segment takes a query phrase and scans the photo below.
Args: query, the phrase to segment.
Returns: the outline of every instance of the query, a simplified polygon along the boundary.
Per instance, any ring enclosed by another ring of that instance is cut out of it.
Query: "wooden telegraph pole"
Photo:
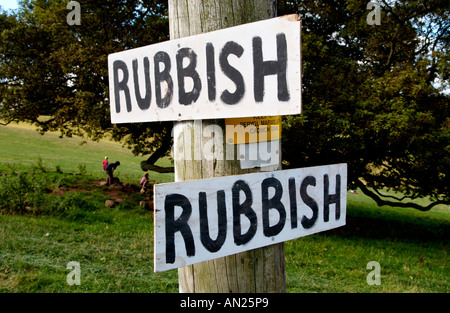
[[[229,256],[179,268],[179,292],[191,292],[195,293],[208,292],[242,292],[246,293],[265,292],[285,292],[285,270],[284,243],[277,244]],[[242,170],[237,155],[237,149],[234,149],[234,160],[226,156],[225,127],[225,120],[200,120],[196,121],[175,122],[174,131],[175,182],[247,173],[260,171],[260,168]],[[224,1],[210,0],[169,0],[169,11],[170,39],[175,39],[266,19],[276,16],[276,0],[228,0]],[[209,144],[217,139],[214,146],[213,156],[205,156],[202,151],[206,142],[204,130],[208,126],[209,135],[208,140]],[[276,170],[281,169],[281,157],[279,164],[264,170]]]
[[[301,114],[301,21],[296,14],[274,19],[276,8],[271,0],[182,0],[169,0],[171,41],[110,54],[108,58],[112,123],[178,121],[173,127],[175,172],[175,182],[155,185],[154,194],[155,207],[154,256],[155,272],[179,268],[180,292],[285,292],[285,266],[283,242],[345,225],[347,164],[337,164],[281,171],[280,119],[277,115]]]

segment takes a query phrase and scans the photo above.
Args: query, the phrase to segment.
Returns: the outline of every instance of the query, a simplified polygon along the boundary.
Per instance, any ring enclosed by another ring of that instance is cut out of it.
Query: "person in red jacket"
[[[108,164],[108,158],[106,155],[105,158],[103,162],[102,161],[103,165],[103,171],[105,171],[106,167]]]

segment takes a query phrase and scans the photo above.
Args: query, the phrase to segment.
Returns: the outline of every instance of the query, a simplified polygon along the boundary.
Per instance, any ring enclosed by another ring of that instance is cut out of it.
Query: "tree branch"
[[[149,164],[145,162],[147,161],[142,161],[141,164],[141,169],[144,171],[154,171],[160,173],[169,173],[174,172],[174,167],[161,167],[153,164]]]
[[[394,54],[395,46],[395,40],[399,32],[400,27],[399,27],[398,23],[396,29],[396,30],[393,36],[392,35],[390,51],[387,61],[385,65],[385,67],[390,67],[393,54]]]
[[[380,197],[374,192],[368,189],[365,184],[358,179],[355,184],[361,189],[363,193],[371,198],[376,202],[378,206],[383,206],[385,205],[395,207],[403,207],[403,208],[407,207],[416,209],[424,212],[429,210],[435,206],[440,204],[444,204],[448,205],[450,204],[450,200],[438,200],[433,202],[426,206],[423,206],[416,203],[410,202],[401,202],[391,201],[385,200]]]
[[[155,152],[146,160],[141,162],[141,169],[144,171],[149,171],[149,170],[158,172],[163,173],[174,172],[174,167],[167,167],[167,168],[154,165],[158,159],[164,156],[170,150],[172,143],[172,127],[170,127],[166,132],[163,137],[161,146],[157,148]]]
[[[394,199],[398,201],[401,201],[403,200],[408,197],[406,196],[402,196],[404,197],[400,198],[390,195],[386,195],[382,194],[379,190],[374,188],[374,191],[381,197],[386,198],[390,198]]]

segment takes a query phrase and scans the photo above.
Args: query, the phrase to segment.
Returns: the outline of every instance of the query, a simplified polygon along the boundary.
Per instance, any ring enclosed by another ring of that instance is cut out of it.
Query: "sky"
[[[0,0],[0,5],[4,10],[13,9],[17,9],[18,5],[18,0]]]

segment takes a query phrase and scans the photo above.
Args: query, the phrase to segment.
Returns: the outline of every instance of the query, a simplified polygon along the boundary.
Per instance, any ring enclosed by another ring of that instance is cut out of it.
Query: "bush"
[[[44,203],[48,189],[48,186],[52,183],[46,179],[46,175],[39,175],[36,173],[29,173],[21,171],[17,172],[12,172],[6,175],[5,174],[0,177],[0,211],[7,213],[17,213],[21,214],[26,213],[32,213]]]
[[[97,214],[97,210],[102,208],[105,200],[103,196],[98,199],[94,196],[84,192],[67,193],[61,196],[57,196],[50,193],[52,189],[61,183],[61,179],[44,173],[11,172],[5,175],[0,176],[0,213],[28,215],[45,215],[62,218],[72,221],[85,222],[90,223],[96,221],[111,223],[114,217],[105,213]]]
[[[75,210],[93,211],[96,210],[96,206],[92,204],[87,200],[83,194],[76,192],[78,193],[71,193],[55,198],[47,209],[51,214],[60,215],[65,215],[67,212]]]
[[[50,216],[80,223],[85,223],[89,224],[97,222],[112,223],[115,217],[114,213],[110,210],[104,210],[106,197],[103,192],[83,191],[74,192],[68,191],[66,187],[74,185],[80,186],[80,182],[89,183],[89,178],[85,175],[76,175],[59,173],[58,169],[54,172],[50,171],[43,166],[42,160],[38,160],[37,165],[24,170],[19,171],[9,164],[7,173],[0,173],[0,214],[39,215]],[[135,208],[136,204],[131,204],[127,200],[118,206],[117,210],[129,210]],[[63,194],[53,191],[58,191],[62,190]],[[83,165],[78,168],[83,171]],[[137,197],[142,196],[138,192]]]
[[[104,205],[104,197],[99,197],[94,195],[90,195],[85,192],[76,192],[74,193],[67,193],[62,196],[57,196],[52,198],[46,208],[42,213],[48,215],[63,218],[69,221],[73,221],[90,224],[98,221],[108,223],[112,223],[114,216],[111,212],[104,212],[100,210]]]

